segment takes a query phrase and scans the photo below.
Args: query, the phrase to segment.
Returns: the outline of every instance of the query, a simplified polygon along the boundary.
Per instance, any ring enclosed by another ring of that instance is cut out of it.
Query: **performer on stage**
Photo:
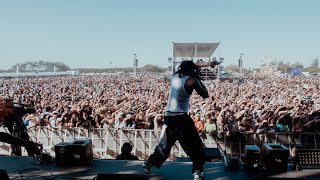
[[[41,152],[41,145],[35,142],[31,141],[31,140],[26,131],[26,129],[19,114],[22,113],[23,109],[14,109],[13,102],[10,100],[5,100],[2,98],[0,98],[0,127],[2,126],[7,127],[11,134],[12,133],[17,132],[16,134],[20,135],[22,137],[17,137],[10,134],[4,132],[0,132],[0,142],[8,143],[9,144],[14,145],[13,150],[18,149],[22,146],[26,148],[28,155],[37,158],[40,156]],[[21,155],[21,151],[17,150],[17,154],[13,153],[15,155]]]
[[[192,61],[183,61],[179,67],[177,72],[174,73],[171,79],[168,103],[165,112],[164,124],[161,135],[160,141],[152,155],[150,155],[149,159],[143,163],[143,167],[148,174],[152,167],[160,168],[163,163],[165,162],[169,155],[172,147],[175,143],[178,140],[186,153],[191,159],[193,163],[192,173],[193,173],[195,179],[201,179],[203,176],[203,166],[205,162],[205,156],[202,142],[192,120],[187,113],[189,109],[189,99],[194,89],[202,98],[208,98],[208,93],[206,88],[201,81],[200,72],[200,67],[210,66],[213,67],[219,63],[215,61],[213,62],[201,62],[196,64]]]

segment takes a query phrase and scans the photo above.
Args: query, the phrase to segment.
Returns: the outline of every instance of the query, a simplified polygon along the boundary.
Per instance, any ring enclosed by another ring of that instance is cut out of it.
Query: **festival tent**
[[[289,73],[288,71],[288,75],[304,75],[299,68],[296,68],[292,69]]]
[[[222,77],[230,77],[235,76],[233,74],[225,72],[224,72],[219,75]]]

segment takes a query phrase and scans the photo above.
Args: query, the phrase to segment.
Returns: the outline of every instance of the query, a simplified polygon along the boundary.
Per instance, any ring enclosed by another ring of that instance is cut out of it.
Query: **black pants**
[[[165,116],[164,120],[164,124],[161,135],[160,141],[155,150],[153,154],[149,156],[148,162],[159,169],[163,163],[164,163],[170,154],[171,149],[177,140],[179,141],[181,146],[185,152],[191,159],[193,163],[192,174],[196,171],[203,172],[203,166],[205,162],[205,157],[203,145],[198,133],[195,127],[192,119],[186,114],[182,115],[176,116]]]

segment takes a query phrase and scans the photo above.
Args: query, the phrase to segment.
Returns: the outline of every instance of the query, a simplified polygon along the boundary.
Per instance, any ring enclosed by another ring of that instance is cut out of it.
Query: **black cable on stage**
[[[22,180],[24,180],[24,178],[31,178],[34,176],[25,176],[21,175],[22,172],[27,171],[37,170],[43,172],[44,172],[50,175],[49,177],[42,176],[44,179],[49,180],[72,180],[75,178],[68,178],[58,177],[53,174],[49,171],[43,169],[35,168],[29,168],[21,170],[17,173],[18,175],[16,176]]]
[[[46,173],[50,175],[51,176],[44,179],[52,180],[58,178],[53,175],[55,174],[53,174],[49,171],[43,169],[35,168],[28,168],[26,169],[20,170],[18,173],[19,178],[23,180],[24,179],[23,176],[24,178],[23,174],[22,176],[21,173],[27,171],[31,171],[32,173],[32,170],[38,170]],[[27,177],[29,176],[25,176],[25,179]]]

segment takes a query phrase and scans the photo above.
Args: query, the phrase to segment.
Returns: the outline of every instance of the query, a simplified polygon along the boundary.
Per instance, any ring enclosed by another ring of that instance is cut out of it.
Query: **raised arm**
[[[193,89],[202,97],[204,98],[208,98],[208,92],[206,88],[203,84],[199,78],[191,77],[186,81],[185,86],[186,91],[190,94],[192,94]]]

